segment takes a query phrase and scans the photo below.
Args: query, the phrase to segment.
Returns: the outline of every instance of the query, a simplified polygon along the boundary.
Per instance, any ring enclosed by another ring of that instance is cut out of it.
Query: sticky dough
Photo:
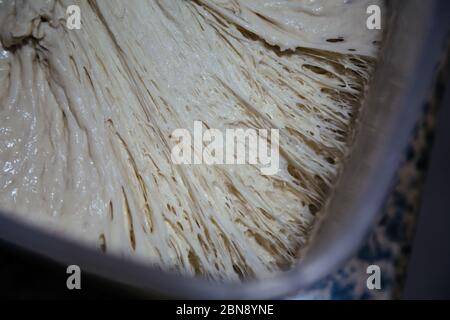
[[[2,0],[0,8],[0,208],[20,219],[128,259],[140,259],[169,270],[211,278],[237,280],[250,277],[262,277],[289,267],[307,244],[308,234],[327,197],[345,155],[363,94],[374,64],[379,33],[360,25],[366,1],[266,1],[99,0],[95,1],[41,0]],[[187,165],[176,166],[171,161],[171,133],[178,128],[192,129],[195,120],[220,130],[232,128],[280,129],[280,172],[273,176],[263,176],[256,165],[223,166]],[[66,7],[72,4],[81,6],[82,30],[67,30],[65,23]],[[350,47],[362,55],[342,54]],[[338,43],[326,42],[331,37],[345,39]]]

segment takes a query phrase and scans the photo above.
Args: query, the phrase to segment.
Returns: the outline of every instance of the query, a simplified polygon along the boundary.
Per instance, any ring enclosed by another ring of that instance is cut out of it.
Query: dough
[[[380,33],[365,29],[366,0],[348,1],[299,0],[295,1],[181,0],[78,0],[2,0],[0,4],[0,208],[20,219],[128,259],[139,259],[169,270],[216,279],[236,280],[264,276],[288,268],[298,257],[308,242],[308,234],[328,195],[346,153],[363,95],[374,65]],[[178,128],[192,129],[195,121],[202,121],[205,126],[221,130],[237,128],[280,129],[280,171],[272,176],[262,175],[257,165],[175,165],[171,162],[172,132]],[[80,6],[82,26],[79,31],[66,28],[66,7],[73,4]],[[337,42],[326,42],[337,37],[345,40]]]

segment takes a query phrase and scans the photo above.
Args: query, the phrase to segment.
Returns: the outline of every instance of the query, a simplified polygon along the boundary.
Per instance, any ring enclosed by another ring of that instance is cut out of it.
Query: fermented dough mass
[[[24,221],[38,224],[51,232],[64,235],[129,259],[141,259],[169,270],[211,278],[236,280],[263,276],[290,267],[307,243],[309,232],[327,197],[348,149],[354,123],[376,59],[380,31],[366,29],[366,7],[371,4],[383,5],[380,0],[196,0],[132,0],[1,0],[0,5],[0,209]],[[192,129],[194,121],[201,121],[210,128],[280,129],[280,171],[275,176],[263,176],[256,165],[223,166],[175,165],[170,160],[171,132],[178,128]],[[75,4],[80,7],[82,25],[80,30],[69,30],[66,25],[66,7]]]

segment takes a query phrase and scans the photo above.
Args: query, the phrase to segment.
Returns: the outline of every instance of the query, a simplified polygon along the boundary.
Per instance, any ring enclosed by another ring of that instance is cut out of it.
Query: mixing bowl
[[[449,19],[450,5],[447,1],[431,0],[392,0],[387,2],[385,22],[385,40],[382,46],[379,62],[362,109],[352,150],[342,169],[338,183],[314,229],[308,250],[290,271],[278,274],[269,279],[239,283],[216,283],[205,280],[185,277],[160,270],[155,267],[128,261],[93,250],[15,219],[14,215],[0,213],[0,239],[66,265],[77,264],[84,271],[152,296],[219,299],[232,298],[257,299],[282,297],[306,288],[336,269],[356,251],[377,219],[377,214],[390,187],[414,127],[421,115],[423,104],[432,85],[436,66],[441,57],[447,36],[443,23]]]

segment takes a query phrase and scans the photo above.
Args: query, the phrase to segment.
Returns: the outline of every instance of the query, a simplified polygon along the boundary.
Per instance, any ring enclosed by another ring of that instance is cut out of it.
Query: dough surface
[[[321,0],[273,1],[203,0],[193,1],[171,0],[78,0],[2,0],[0,4],[0,208],[23,220],[41,225],[52,232],[74,238],[105,251],[131,259],[141,259],[170,270],[217,279],[237,280],[252,277],[263,277],[290,266],[307,243],[309,230],[328,195],[346,153],[363,95],[374,65],[380,33],[365,28],[367,1]],[[202,121],[205,126],[222,130],[235,128],[280,129],[280,171],[275,176],[263,176],[256,165],[175,165],[171,162],[172,132],[179,127],[192,130],[194,121]],[[66,26],[66,7],[74,3],[81,8],[81,30],[68,30]],[[327,39],[344,39],[332,43]]]

